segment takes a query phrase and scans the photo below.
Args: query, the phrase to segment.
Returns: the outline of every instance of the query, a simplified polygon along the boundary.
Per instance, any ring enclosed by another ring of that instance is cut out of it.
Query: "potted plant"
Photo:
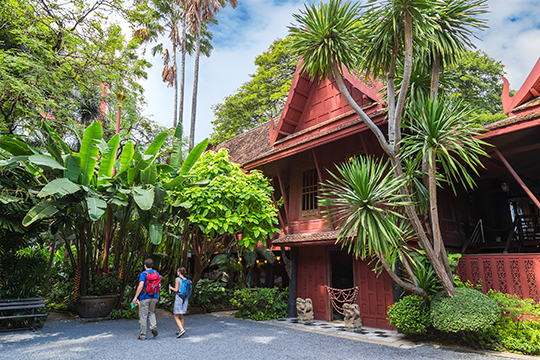
[[[89,284],[87,291],[88,295],[78,297],[76,304],[79,315],[83,318],[91,318],[106,317],[116,306],[120,297],[119,290],[121,282],[117,272],[109,272],[96,275]]]

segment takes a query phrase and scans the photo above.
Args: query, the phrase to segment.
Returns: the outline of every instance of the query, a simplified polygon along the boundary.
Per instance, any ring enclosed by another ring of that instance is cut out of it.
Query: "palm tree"
[[[167,83],[168,87],[174,86],[174,99],[173,122],[173,128],[177,128],[178,118],[182,119],[184,92],[184,71],[186,44],[185,39],[185,18],[181,7],[171,0],[153,0],[153,4],[157,11],[159,17],[165,21],[164,27],[160,26],[157,32],[162,33],[167,29],[169,30],[169,36],[172,46],[172,66],[169,66],[170,56],[168,49],[164,49],[163,43],[161,43],[152,48],[152,56],[157,53],[162,54],[164,62],[164,67],[162,73],[162,80]],[[177,47],[181,47],[182,57],[181,79],[180,90],[180,114],[178,114],[178,79],[176,55],[178,51]],[[180,39],[178,30],[180,23],[182,27],[182,39]]]
[[[201,44],[201,23],[210,21],[219,10],[228,2],[235,9],[237,5],[237,0],[174,0],[178,3],[182,3],[185,13],[187,26],[190,28],[191,33],[195,35],[195,59],[194,80],[192,102],[192,109],[190,131],[189,149],[192,149],[194,145],[197,101],[199,66],[199,59]]]
[[[437,38],[432,35],[441,28],[430,9],[432,2],[428,0],[388,0],[381,3],[370,1],[370,6],[360,17],[360,7],[347,2],[342,4],[341,0],[332,0],[327,4],[305,6],[305,10],[294,16],[299,24],[289,27],[293,37],[292,46],[303,59],[302,68],[313,78],[331,76],[335,79],[340,91],[350,106],[360,117],[374,134],[390,161],[394,178],[401,178],[405,176],[401,159],[401,122],[407,96],[413,65],[413,55],[414,45],[425,49],[425,44]],[[342,74],[343,68],[351,71],[357,69],[369,76],[386,80],[387,88],[387,100],[388,134],[384,134],[362,110],[355,102],[345,86]],[[447,270],[449,266],[440,235],[434,236],[433,240],[438,245],[433,245],[429,235],[425,230],[413,204],[404,205],[404,209],[444,289],[449,296],[456,296],[451,275]],[[403,62],[403,74],[400,91],[396,101],[396,68],[399,61]],[[409,188],[404,185],[398,189],[407,201],[410,197]],[[450,0],[446,4],[454,4]]]

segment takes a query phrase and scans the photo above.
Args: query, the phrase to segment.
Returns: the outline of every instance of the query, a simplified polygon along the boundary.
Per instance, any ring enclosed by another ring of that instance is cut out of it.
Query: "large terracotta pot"
[[[109,315],[109,314],[116,305],[119,299],[119,294],[112,294],[114,295],[94,296],[80,296],[77,301],[77,307],[79,315],[83,318],[92,318],[105,317]]]

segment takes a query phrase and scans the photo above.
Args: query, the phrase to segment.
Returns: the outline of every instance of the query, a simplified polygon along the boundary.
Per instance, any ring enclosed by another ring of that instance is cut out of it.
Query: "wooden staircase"
[[[527,214],[516,217],[512,225],[506,242],[485,242],[482,220],[480,219],[475,228],[471,236],[462,249],[461,254],[468,254],[492,252],[513,253],[529,253],[540,252],[540,214]]]

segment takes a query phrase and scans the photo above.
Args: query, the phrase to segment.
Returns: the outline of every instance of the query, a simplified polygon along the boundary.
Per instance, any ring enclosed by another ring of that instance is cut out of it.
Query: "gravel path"
[[[21,331],[9,333],[0,333],[0,359],[46,359],[57,360],[80,359],[145,359],[154,360],[177,359],[252,359],[256,360],[271,359],[367,359],[371,360],[386,359],[501,359],[496,357],[472,353],[451,351],[430,346],[423,346],[412,349],[404,349],[374,344],[269,325],[266,324],[214,316],[205,314],[186,316],[186,333],[182,339],[176,339],[174,334],[177,329],[171,316],[158,318],[158,337],[143,341],[137,340],[138,328],[138,320],[127,320],[81,323],[71,320],[47,322],[43,328],[33,333],[29,331]]]

